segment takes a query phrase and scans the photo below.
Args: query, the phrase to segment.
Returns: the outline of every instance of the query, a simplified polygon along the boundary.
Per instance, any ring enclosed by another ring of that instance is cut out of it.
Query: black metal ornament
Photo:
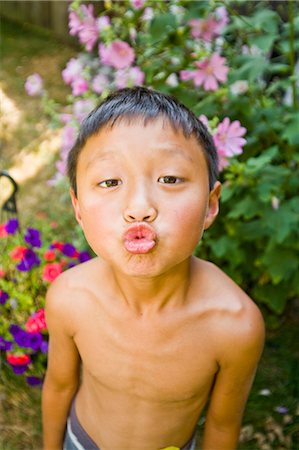
[[[16,198],[16,194],[18,190],[18,185],[14,179],[10,176],[8,172],[4,171],[0,171],[0,178],[2,177],[6,177],[11,183],[13,187],[13,190],[11,194],[8,199],[4,202],[1,208],[5,212],[17,215],[18,214]]]

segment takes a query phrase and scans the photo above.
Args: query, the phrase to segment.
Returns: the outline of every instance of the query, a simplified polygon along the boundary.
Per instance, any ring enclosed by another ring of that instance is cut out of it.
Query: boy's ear
[[[209,202],[206,214],[204,225],[204,229],[208,229],[210,226],[214,221],[218,214],[219,210],[219,202],[221,190],[221,184],[218,180],[214,185],[213,189],[210,191],[209,198]]]
[[[80,225],[82,228],[82,221],[78,199],[74,192],[72,188],[70,189],[70,193],[72,204],[74,209],[75,215],[77,221]]]

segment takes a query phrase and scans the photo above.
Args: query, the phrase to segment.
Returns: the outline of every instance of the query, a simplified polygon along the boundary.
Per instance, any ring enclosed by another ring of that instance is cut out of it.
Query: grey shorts
[[[74,401],[73,401],[67,423],[64,440],[63,450],[100,450],[96,444],[86,432],[80,423],[76,415]],[[196,434],[194,433],[190,440],[180,450],[196,450]]]

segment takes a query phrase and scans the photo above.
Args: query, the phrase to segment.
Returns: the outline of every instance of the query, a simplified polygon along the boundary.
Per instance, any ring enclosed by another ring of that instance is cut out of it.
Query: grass
[[[60,73],[68,59],[76,54],[76,50],[52,38],[50,34],[7,22],[2,22],[2,28],[0,86],[6,96],[12,103],[12,111],[1,130],[3,145],[0,157],[0,168],[10,169],[17,163],[18,157],[30,154],[39,157],[40,147],[45,144],[46,150],[51,151],[52,136],[58,131],[49,129],[49,123],[40,106],[39,99],[28,97],[24,90],[24,82],[27,76],[35,72],[40,73],[52,98],[63,104],[69,91],[63,84]],[[299,336],[299,304],[295,301],[289,308],[281,327],[275,331],[268,331],[266,345],[246,409],[243,422],[242,440],[238,450],[268,450],[299,449],[299,352],[298,348]],[[0,368],[0,450],[40,450],[41,444],[40,389],[27,387],[21,377],[15,376],[6,368]],[[58,235],[66,229],[69,233],[75,222],[71,217],[71,209],[64,211],[66,202],[60,202],[60,192],[48,186],[47,181],[54,173],[53,162],[57,154],[53,151],[53,158],[45,164],[31,177],[20,183],[20,193],[18,197],[22,219],[29,221],[40,211],[52,220],[59,221]],[[274,410],[280,406],[288,408],[288,414],[282,414]],[[271,394],[265,397],[259,393],[267,388]],[[19,122],[15,124],[14,119],[19,113]],[[55,203],[55,209],[50,207]]]

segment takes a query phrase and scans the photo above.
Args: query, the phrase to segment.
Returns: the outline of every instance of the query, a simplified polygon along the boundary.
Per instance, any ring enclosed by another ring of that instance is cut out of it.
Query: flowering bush
[[[106,1],[102,4],[86,4],[77,0],[69,6],[69,33],[80,40],[82,51],[68,62],[62,73],[65,83],[70,86],[71,94],[65,107],[57,107],[56,111],[63,126],[61,156],[57,164],[57,174],[53,183],[64,179],[67,154],[74,142],[80,124],[88,112],[113,89],[143,84],[174,95],[193,110],[210,129],[220,157],[220,166],[223,189],[221,214],[216,223],[206,234],[206,238],[196,252],[214,261],[222,267],[268,310],[278,314],[284,310],[287,300],[299,294],[297,257],[299,232],[295,224],[298,213],[298,156],[294,150],[299,142],[299,124],[296,63],[296,38],[299,26],[296,2],[289,2],[288,10],[281,11],[270,2],[191,2],[187,0],[158,1],[142,0]],[[36,90],[44,99],[46,92],[35,77],[25,88],[30,95]]]
[[[0,279],[0,312],[1,316],[0,329],[0,343],[1,365],[9,366],[15,374],[24,375],[29,385],[38,385],[42,383],[47,358],[48,336],[44,312],[44,302],[46,291],[49,285],[62,271],[90,258],[89,253],[85,251],[80,252],[70,243],[65,243],[42,238],[41,232],[37,229],[28,227],[22,234],[17,218],[13,218],[4,224],[0,224],[0,240],[1,256]]]

